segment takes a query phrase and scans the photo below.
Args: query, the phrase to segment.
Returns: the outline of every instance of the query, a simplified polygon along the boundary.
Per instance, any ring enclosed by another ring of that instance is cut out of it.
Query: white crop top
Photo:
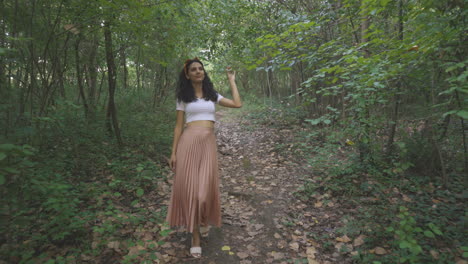
[[[198,98],[194,101],[189,103],[180,102],[176,99],[176,110],[180,110],[185,112],[186,122],[187,123],[194,121],[203,120],[207,120],[216,121],[215,116],[215,102],[207,100],[203,98]],[[218,94],[216,104],[224,97],[222,95]]]

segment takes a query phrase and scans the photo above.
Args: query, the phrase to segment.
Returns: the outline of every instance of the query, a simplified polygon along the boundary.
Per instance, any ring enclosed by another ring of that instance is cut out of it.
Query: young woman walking
[[[215,112],[215,103],[229,108],[240,108],[242,105],[235,81],[235,72],[229,68],[226,70],[232,94],[233,100],[225,98],[214,90],[213,85],[204,68],[203,63],[197,58],[186,60],[179,78],[179,83],[177,91],[176,113],[176,123],[170,161],[170,167],[175,173],[172,189],[171,198],[166,219],[171,227],[178,226],[184,226],[192,235],[192,246],[190,250],[191,255],[196,258],[201,257],[200,236],[200,226],[211,225],[221,227],[221,217],[216,140],[214,132]],[[186,124],[184,129],[184,115]]]

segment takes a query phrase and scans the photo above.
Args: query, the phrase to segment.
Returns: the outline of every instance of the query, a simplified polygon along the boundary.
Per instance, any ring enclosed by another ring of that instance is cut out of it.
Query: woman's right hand
[[[172,154],[169,162],[169,165],[172,171],[175,172],[176,159],[176,155],[174,154]]]

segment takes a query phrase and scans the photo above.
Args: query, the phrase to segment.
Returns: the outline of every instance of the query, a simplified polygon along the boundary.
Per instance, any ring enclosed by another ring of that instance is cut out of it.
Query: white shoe
[[[201,253],[202,253],[201,247],[191,247],[190,250],[190,254],[193,255],[191,256],[195,258],[199,258],[201,257]]]

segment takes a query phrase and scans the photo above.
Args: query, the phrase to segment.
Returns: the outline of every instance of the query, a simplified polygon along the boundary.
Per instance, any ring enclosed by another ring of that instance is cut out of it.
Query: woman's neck
[[[192,83],[193,88],[194,90],[195,96],[199,98],[203,97],[202,83]]]

